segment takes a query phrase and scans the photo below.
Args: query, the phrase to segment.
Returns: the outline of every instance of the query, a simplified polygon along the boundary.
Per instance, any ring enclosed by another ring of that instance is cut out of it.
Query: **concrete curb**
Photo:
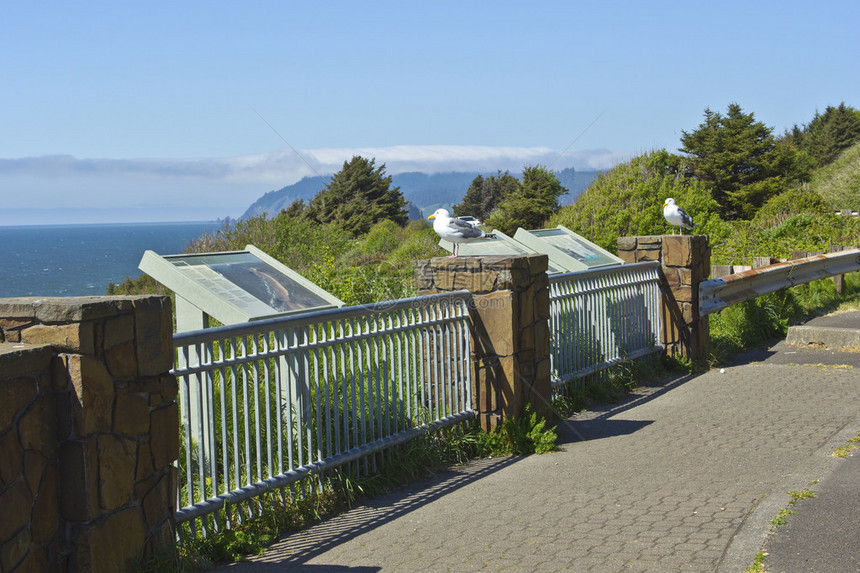
[[[805,326],[793,326],[789,328],[786,338],[786,343],[793,346],[808,346],[813,345],[822,346],[828,349],[837,350],[860,348],[860,330],[853,328],[825,327]]]
[[[770,522],[780,511],[788,506],[791,499],[787,492],[808,489],[815,490],[814,483],[820,482],[828,475],[833,472],[844,459],[832,455],[837,448],[846,444],[849,439],[854,437],[860,429],[860,416],[835,434],[811,456],[801,464],[751,510],[732,539],[717,569],[718,573],[736,573],[744,571],[751,565],[757,553],[761,551],[774,526]]]

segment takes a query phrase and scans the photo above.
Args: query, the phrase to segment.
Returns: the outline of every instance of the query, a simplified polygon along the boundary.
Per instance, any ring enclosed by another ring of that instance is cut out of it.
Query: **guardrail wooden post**
[[[698,316],[698,284],[707,279],[710,269],[710,248],[707,235],[662,235],[656,236],[622,237],[618,239],[618,255],[627,263],[650,261],[661,261],[662,319],[661,341],[669,355],[682,356],[698,362],[705,358],[705,347],[709,338],[708,318]]]
[[[472,379],[473,406],[484,429],[490,432],[506,418],[520,414],[527,402],[546,417],[552,416],[551,401],[549,318],[548,258],[545,254],[513,257],[486,256],[436,258],[419,262],[417,266],[417,289],[419,295],[466,289],[473,293],[473,303],[470,308],[472,357],[474,368]]]

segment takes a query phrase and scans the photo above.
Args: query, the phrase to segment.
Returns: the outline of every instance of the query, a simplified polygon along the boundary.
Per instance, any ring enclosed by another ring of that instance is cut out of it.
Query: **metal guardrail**
[[[623,360],[634,359],[662,350],[660,343],[661,316],[660,267],[659,262],[646,262],[550,276],[550,325],[552,381],[554,393],[564,393],[573,381],[607,369]]]
[[[224,508],[297,482],[310,475],[345,465],[430,431],[472,418],[468,307],[471,297],[467,290],[382,303],[326,310],[293,316],[176,334],[174,341],[181,416],[180,497],[177,523],[190,522],[194,531],[199,520],[205,534],[211,522],[218,528],[218,520],[198,519]]]
[[[700,282],[699,287],[699,315],[704,316],[721,310],[735,304],[792,286],[803,284],[813,281],[860,270],[860,248],[847,251],[818,255],[798,260],[775,264]]]

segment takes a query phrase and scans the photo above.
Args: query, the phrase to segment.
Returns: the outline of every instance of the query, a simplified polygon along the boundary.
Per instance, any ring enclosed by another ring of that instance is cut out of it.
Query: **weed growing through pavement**
[[[781,509],[775,518],[771,519],[770,522],[774,527],[779,527],[784,526],[787,522],[788,516],[796,513],[796,511],[788,509]]]
[[[801,499],[808,499],[815,498],[816,494],[811,490],[803,490],[799,491],[791,491],[787,493],[792,499],[790,504],[794,504]]]
[[[836,449],[833,454],[834,456],[844,458],[849,457],[855,451],[860,449],[860,432],[858,432],[857,436],[849,439],[847,444]]]
[[[766,573],[765,565],[765,561],[768,554],[765,552],[759,552],[756,556],[752,565],[743,572],[746,573]]]

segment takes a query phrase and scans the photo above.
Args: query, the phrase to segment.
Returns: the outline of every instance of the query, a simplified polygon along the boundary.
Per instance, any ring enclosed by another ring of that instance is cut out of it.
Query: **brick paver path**
[[[252,562],[223,567],[224,572],[303,571],[375,572],[444,571],[715,571],[750,511],[839,432],[851,425],[860,431],[860,370],[846,367],[752,363],[679,380],[663,388],[644,389],[639,399],[607,410],[586,413],[567,421],[561,452],[537,456],[481,460],[412,487],[368,502],[348,513],[281,540]]]

